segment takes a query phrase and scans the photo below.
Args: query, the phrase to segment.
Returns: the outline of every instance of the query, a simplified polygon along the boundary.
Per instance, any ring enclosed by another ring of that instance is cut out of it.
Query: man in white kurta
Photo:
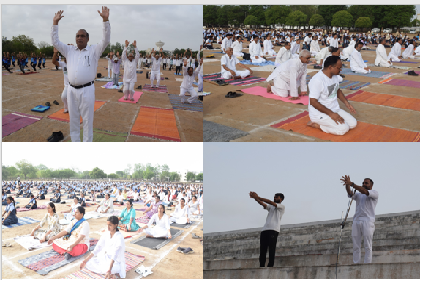
[[[350,55],[352,52],[355,46],[356,42],[356,36],[353,36],[353,37],[348,46],[348,47],[342,50],[342,54],[341,59],[345,60],[349,59]]]
[[[154,79],[156,79],[156,85],[155,87],[158,88],[160,83],[161,78],[161,74],[160,69],[162,58],[162,49],[161,47],[160,54],[160,55],[153,50],[155,49],[152,49],[151,62],[152,60],[151,71],[151,77],[150,79],[151,83],[151,87],[154,88],[154,84]]]
[[[252,64],[253,63],[262,63],[267,61],[263,58],[263,54],[262,49],[259,42],[259,37],[255,35],[254,38],[254,40],[250,43],[249,47],[249,51]]]
[[[59,11],[54,18],[51,33],[52,44],[58,51],[66,57],[67,61],[69,82],[67,100],[68,100],[70,123],[70,135],[73,142],[80,142],[80,117],[83,117],[83,142],[93,142],[93,126],[94,114],[95,92],[94,81],[97,75],[97,71],[98,61],[103,52],[110,42],[110,24],[108,20],[109,14],[109,9],[104,6],[100,15],[103,20],[103,36],[101,42],[97,45],[88,46],[89,34],[84,30],[79,30],[76,36],[76,46],[65,44],[59,41],[58,30],[58,23],[62,17],[63,11]]]
[[[392,65],[392,64],[389,58],[388,58],[386,50],[384,46],[386,42],[385,38],[383,38],[378,46],[376,50],[376,54],[375,65],[381,67],[391,67]]]
[[[301,49],[300,50],[301,46],[300,43],[300,39],[298,38],[293,42],[291,44],[291,50],[292,58],[299,58],[299,54]]]
[[[334,34],[333,38],[330,39],[330,46],[335,47],[333,48],[338,48],[338,41],[337,34]]]
[[[267,92],[272,93],[281,97],[287,98],[290,92],[291,100],[295,100],[299,99],[298,86],[300,85],[301,92],[300,95],[306,95],[307,93],[306,79],[307,71],[307,64],[311,56],[309,50],[302,50],[299,58],[291,59],[278,66],[267,79],[268,84],[267,88]],[[272,86],[271,80],[275,80]]]
[[[351,129],[355,128],[357,124],[356,120],[352,115],[341,109],[337,100],[340,99],[352,113],[356,113],[355,109],[348,102],[341,90],[339,84],[341,78],[338,76],[340,73],[342,65],[341,60],[338,56],[330,56],[325,60],[323,69],[313,76],[309,83],[309,100],[308,110],[311,122],[308,122],[308,126],[319,129],[327,133],[338,135],[344,135]]]
[[[314,36],[313,39],[310,44],[310,51],[312,56],[316,56],[320,51],[321,50],[316,36]]]
[[[270,34],[268,34],[266,38],[266,39],[263,44],[264,52],[263,52],[265,56],[275,56],[278,54],[273,50],[273,46],[270,39]]]
[[[232,40],[232,34],[227,34],[225,38],[224,38],[222,42],[221,47],[223,53],[226,53],[226,50],[231,47],[233,41]]]
[[[329,47],[322,48],[319,53],[315,56],[316,63],[321,66],[322,66],[323,62],[327,57],[331,56],[332,52],[334,48],[329,46]]]
[[[409,59],[407,58],[413,59],[415,58],[414,54],[414,50],[413,41],[409,41],[409,45],[408,46],[402,54],[403,59]]]
[[[367,66],[367,65],[364,61],[360,52],[363,46],[363,42],[357,42],[356,47],[353,51],[350,56],[350,67],[353,72],[358,73],[366,74],[371,72],[371,71]]]
[[[234,79],[244,78],[252,74],[253,73],[251,69],[244,65],[240,63],[238,59],[233,55],[233,49],[231,48],[230,47],[227,51],[226,55],[223,55],[221,59],[221,77],[225,79],[227,79],[236,78]],[[242,68],[246,69],[248,70],[242,71],[237,71],[237,65]]]
[[[238,36],[231,46],[233,49],[233,55],[237,57],[243,57],[244,55],[244,53],[242,51],[243,47],[242,42],[240,38],[240,36]]]
[[[127,55],[127,46],[129,45],[129,41],[126,40],[125,45],[123,52],[122,59],[124,66],[124,73],[123,80],[124,86],[123,90],[124,96],[124,100],[127,100],[130,94],[130,101],[134,101],[133,97],[134,93],[134,87],[137,80],[137,76],[136,72],[137,64],[139,57],[139,53],[136,44],[135,40],[132,45],[135,49],[135,57],[132,52]]]
[[[362,186],[357,185],[351,181],[349,176],[345,176],[340,180],[344,182],[349,197],[356,201],[356,210],[353,219],[352,231],[353,249],[353,263],[361,263],[361,242],[363,238],[365,252],[364,263],[372,263],[372,242],[375,229],[375,209],[378,202],[378,198],[379,196],[377,191],[372,189],[373,185],[373,181],[369,178],[365,178]],[[350,187],[353,187],[357,192],[353,193]]]
[[[420,45],[416,43],[417,46],[415,50],[415,56],[420,56]]]
[[[200,56],[200,53],[202,49],[202,44],[199,51],[197,54],[197,58],[199,65],[198,67],[199,69],[197,76],[198,78],[198,92],[203,92],[203,60]]]
[[[161,220],[159,217],[159,213],[155,213],[151,218],[147,225],[144,227],[148,227],[145,230],[146,235],[150,237],[160,238],[161,237],[171,238],[169,216],[163,212]],[[153,228],[152,225],[154,223],[156,224]]]
[[[185,93],[188,92],[191,96],[187,101],[188,103],[192,103],[198,96],[198,94],[193,87],[193,83],[198,75],[199,72],[202,66],[202,61],[200,62],[200,66],[198,66],[194,72],[194,67],[187,67],[187,61],[185,58],[184,62],[183,73],[183,81],[180,88],[180,92],[179,96],[181,97],[181,102],[184,103],[185,101]]]
[[[389,57],[392,61],[396,62],[400,62],[400,61],[402,58],[401,53],[402,43],[402,39],[399,38],[394,45],[389,54]]]
[[[275,65],[277,66],[287,61],[292,58],[290,49],[291,47],[290,43],[288,42],[286,42],[284,47],[281,48],[277,54],[275,61]]]

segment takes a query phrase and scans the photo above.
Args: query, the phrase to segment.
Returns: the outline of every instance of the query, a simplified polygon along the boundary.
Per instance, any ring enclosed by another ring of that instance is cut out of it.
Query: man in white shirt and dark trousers
[[[360,263],[361,259],[361,240],[363,236],[365,252],[364,263],[372,263],[372,241],[375,228],[375,210],[378,200],[378,192],[372,189],[374,184],[371,178],[365,178],[361,186],[356,185],[356,184],[350,181],[350,176],[345,175],[341,180],[346,188],[349,197],[356,201],[356,211],[353,220],[352,230],[353,250],[353,263]],[[354,194],[349,187],[352,187],[356,190]],[[361,193],[356,193],[357,191]]]
[[[70,127],[70,135],[73,142],[80,142],[80,118],[82,115],[83,121],[83,142],[93,142],[93,125],[94,113],[95,93],[94,80],[97,75],[97,71],[98,61],[103,52],[110,42],[110,36],[109,9],[103,5],[102,12],[98,11],[103,20],[103,36],[101,42],[97,45],[87,46],[89,39],[89,34],[83,29],[79,30],[76,35],[76,42],[77,46],[67,45],[59,41],[58,32],[58,22],[65,16],[62,16],[63,10],[56,13],[53,19],[53,24],[51,32],[51,36],[53,45],[58,51],[66,57],[67,61],[69,82],[67,99],[69,107]]]
[[[266,222],[261,233],[260,238],[260,258],[259,256],[260,267],[265,267],[267,249],[269,248],[269,261],[267,267],[274,267],[274,260],[278,235],[280,230],[281,219],[285,211],[285,206],[280,203],[284,201],[284,195],[280,193],[274,194],[274,201],[259,197],[255,192],[250,192],[250,198],[254,199],[268,211]]]

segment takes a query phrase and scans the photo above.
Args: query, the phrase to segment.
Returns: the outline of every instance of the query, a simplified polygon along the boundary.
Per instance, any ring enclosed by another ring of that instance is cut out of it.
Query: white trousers
[[[124,82],[123,92],[124,94],[124,99],[127,99],[130,94],[130,98],[133,98],[134,90],[135,82]]]
[[[110,73],[112,69],[112,65],[109,61],[108,66],[108,78],[110,78]]]
[[[279,77],[275,77],[277,78],[274,78],[274,84],[271,88],[272,93],[278,96],[285,98],[287,98],[289,94],[290,86],[289,84]],[[299,83],[298,81],[297,86],[300,86],[300,82]]]
[[[353,70],[351,71],[358,73],[366,74],[371,72],[370,68],[369,70],[365,70],[364,68],[358,67],[354,67],[350,69]]]
[[[76,89],[68,85],[67,91],[68,89],[67,97],[69,110],[70,124],[70,134],[72,142],[80,142],[80,116],[83,120],[83,142],[93,142],[93,126],[94,114],[95,92],[95,88],[93,84],[91,86],[83,87],[85,88]]]
[[[399,62],[401,61],[399,58],[390,52],[388,56],[392,61]]]
[[[202,92],[203,90],[203,76],[202,74],[198,74],[198,92]]]
[[[392,66],[392,62],[391,64],[387,61],[381,58],[380,59],[376,58],[375,63],[379,62],[378,63],[379,67],[390,67]]]
[[[311,51],[311,56],[314,57],[319,53],[315,51]]]
[[[345,111],[341,109],[338,113],[345,121],[344,123],[340,124],[338,124],[333,120],[329,117],[328,117],[324,119],[312,120],[314,122],[320,125],[320,129],[325,132],[328,133],[336,135],[343,135],[349,131],[351,129],[355,128],[357,124],[357,120],[351,115]]]
[[[185,100],[184,96],[187,91],[191,96],[187,101],[190,103],[191,103],[199,96],[193,87],[191,87],[188,89],[186,89],[182,87],[180,87],[180,92],[179,96],[181,97],[181,101],[184,102],[185,102]]]
[[[404,55],[403,59],[409,59],[407,58],[412,59],[414,59],[416,57],[412,55],[413,56],[407,56],[409,57],[405,56]]]
[[[360,263],[361,257],[361,240],[363,236],[365,254],[364,259],[364,263],[372,263],[372,243],[373,235],[375,230],[375,226],[374,222],[366,221],[354,221],[352,227],[353,252],[353,263]]]
[[[187,224],[187,220],[186,216],[182,217],[170,217],[169,220],[170,223],[185,224]]]
[[[248,70],[244,70],[246,71],[236,71],[236,76],[240,76],[242,79],[250,75],[250,71]],[[230,79],[232,78],[232,74],[228,71],[225,71],[221,73],[221,77],[225,79]]]
[[[233,52],[233,55],[237,57],[243,57],[244,55],[244,53],[240,52]]]
[[[275,56],[278,54],[272,49],[268,51],[268,55],[265,56]]]
[[[67,92],[67,87],[69,86],[65,85],[64,88],[63,92],[62,93],[61,98],[64,104],[64,111],[67,112],[68,110]]]
[[[295,53],[296,54],[292,54],[291,58],[295,59],[293,58],[299,58],[299,55]]]
[[[251,57],[251,62],[254,63],[262,63],[266,62],[266,59],[262,58],[263,57],[258,57],[258,59],[254,58],[256,57]]]
[[[168,230],[166,228],[160,227],[154,226],[156,227],[150,228],[146,228],[145,231],[146,234],[157,238],[162,237],[168,237]]]
[[[159,70],[158,72],[151,71],[151,79],[150,77],[151,85],[152,88],[153,84],[155,78],[157,81],[157,86],[156,84],[157,88],[160,84],[161,77],[160,74]]]
[[[112,257],[103,251],[101,251],[98,255],[90,259],[86,264],[86,268],[95,273],[105,275],[109,269]],[[119,274],[120,278],[125,278],[126,276],[126,266],[125,262],[114,261],[113,266],[111,270],[111,274]]]

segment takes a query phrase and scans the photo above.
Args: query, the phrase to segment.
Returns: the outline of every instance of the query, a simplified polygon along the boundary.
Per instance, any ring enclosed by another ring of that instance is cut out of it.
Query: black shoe
[[[58,142],[64,139],[64,136],[62,132],[60,131],[58,132],[53,132],[53,133],[50,137],[49,136],[47,141],[50,142]]]
[[[417,76],[419,75],[414,71],[410,71],[409,70],[408,75]]]
[[[322,69],[322,67],[317,65],[316,66],[315,64],[314,69]]]
[[[45,105],[47,106],[51,106],[50,102],[46,102]]]
[[[59,105],[59,103],[55,100],[52,102],[57,105]]]
[[[203,101],[203,96],[198,96],[198,98],[202,103]]]
[[[69,253],[65,253],[64,256],[66,260],[68,260],[72,258],[72,257]]]
[[[345,78],[345,75],[340,74],[341,77],[344,78]]]
[[[119,92],[123,92],[120,88],[118,91]]]

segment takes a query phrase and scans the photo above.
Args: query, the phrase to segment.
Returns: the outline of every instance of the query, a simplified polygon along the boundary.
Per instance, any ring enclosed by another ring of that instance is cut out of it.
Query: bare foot
[[[146,237],[152,238],[154,237],[150,235],[146,235]]]
[[[311,127],[319,129],[320,127],[320,125],[311,121],[310,121],[306,124],[310,127]]]
[[[295,101],[293,100],[298,100],[301,98],[297,97],[290,97],[289,100]]]

